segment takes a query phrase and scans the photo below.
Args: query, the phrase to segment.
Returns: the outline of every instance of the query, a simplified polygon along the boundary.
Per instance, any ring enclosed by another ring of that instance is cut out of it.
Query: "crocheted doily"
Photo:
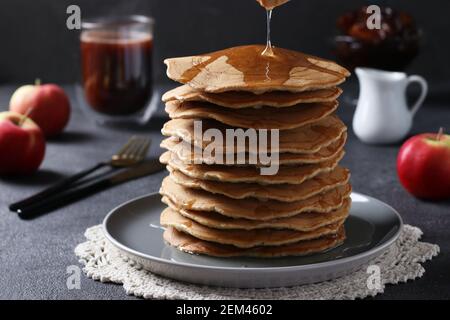
[[[439,253],[439,246],[418,241],[422,235],[422,231],[416,227],[405,225],[398,240],[386,252],[355,272],[343,277],[320,283],[286,288],[266,289],[245,289],[210,287],[184,283],[159,276],[145,270],[138,264],[126,257],[105,239],[101,226],[97,225],[86,230],[85,234],[87,241],[78,245],[75,249],[75,254],[80,258],[80,262],[84,265],[83,269],[87,276],[95,280],[122,284],[127,294],[150,299],[312,299],[351,299],[362,298],[375,295],[383,292],[386,284],[395,284],[422,277],[425,271],[421,263],[431,259]],[[367,269],[371,265],[377,265],[381,273],[377,285],[368,285],[370,274]]]

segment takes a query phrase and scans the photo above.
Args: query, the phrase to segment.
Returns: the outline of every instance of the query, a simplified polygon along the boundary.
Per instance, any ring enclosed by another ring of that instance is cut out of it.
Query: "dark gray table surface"
[[[22,221],[7,209],[8,204],[31,194],[67,175],[74,173],[104,159],[125,142],[132,133],[145,134],[155,140],[151,149],[151,155],[159,154],[160,129],[165,120],[160,112],[151,122],[148,129],[136,131],[130,130],[113,130],[97,126],[82,114],[74,101],[71,121],[65,133],[59,138],[49,142],[45,160],[40,171],[31,177],[0,179],[0,299],[135,299],[127,296],[120,285],[99,283],[82,275],[81,290],[68,290],[66,285],[67,277],[67,267],[79,264],[74,254],[75,246],[84,241],[84,231],[89,227],[100,223],[109,210],[134,197],[157,191],[165,172],[161,173],[113,188],[31,221]],[[406,223],[420,227],[424,233],[423,241],[439,244],[441,251],[440,255],[430,262],[424,264],[426,271],[423,278],[404,284],[386,287],[385,293],[375,299],[429,299],[450,298],[450,202],[430,203],[418,200],[406,193],[399,183],[396,173],[396,157],[399,146],[367,146],[357,140],[350,129],[350,133],[344,165],[351,169],[354,190],[380,199],[396,208],[401,214]],[[450,128],[450,105],[429,103],[419,113],[413,132],[436,131],[440,125]],[[338,113],[350,128],[354,107],[343,103]],[[6,109],[13,86],[1,86],[0,91],[0,110]]]

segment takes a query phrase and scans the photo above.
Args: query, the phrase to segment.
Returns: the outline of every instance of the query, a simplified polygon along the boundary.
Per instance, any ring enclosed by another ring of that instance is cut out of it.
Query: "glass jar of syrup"
[[[97,113],[103,114],[117,119],[135,114],[149,106],[152,97],[153,87],[152,62],[153,40],[153,19],[143,16],[128,16],[124,17],[102,18],[83,22],[80,38],[82,79],[81,88],[84,104]]]

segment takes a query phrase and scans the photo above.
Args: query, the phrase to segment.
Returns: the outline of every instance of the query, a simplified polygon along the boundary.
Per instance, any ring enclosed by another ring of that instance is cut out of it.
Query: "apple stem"
[[[442,138],[444,134],[444,129],[445,128],[441,127],[437,135],[437,141],[441,141]]]
[[[41,84],[41,79],[37,78],[36,80],[35,78],[35,84],[36,86],[40,86]]]
[[[34,108],[30,108],[24,113],[26,114],[23,114],[19,122],[18,126],[21,127],[22,125],[32,112]]]
[[[25,115],[21,115],[20,120],[18,123],[18,127],[22,127],[23,124],[27,118],[27,116]]]

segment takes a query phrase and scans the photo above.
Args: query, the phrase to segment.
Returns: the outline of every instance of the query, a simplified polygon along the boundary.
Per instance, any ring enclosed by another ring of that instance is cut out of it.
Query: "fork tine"
[[[136,136],[132,136],[126,143],[114,156],[115,158],[119,158],[121,157],[128,152],[128,151],[132,146],[137,137]]]
[[[137,160],[141,160],[145,158],[146,155],[151,144],[151,139],[147,138],[143,139],[143,142],[136,154],[136,158]]]
[[[148,138],[141,138],[138,145],[137,145],[135,150],[134,151],[133,156],[135,160],[142,160],[138,157],[140,157],[141,152],[145,147],[147,143]]]
[[[145,146],[147,144],[147,140],[149,139],[142,137],[138,137],[135,141],[126,155],[128,159],[137,160],[139,160],[139,156],[141,152],[141,151]]]
[[[135,137],[135,138],[128,149],[127,150],[122,156],[124,158],[129,159],[133,159],[137,151],[142,143],[142,138],[140,137]]]

